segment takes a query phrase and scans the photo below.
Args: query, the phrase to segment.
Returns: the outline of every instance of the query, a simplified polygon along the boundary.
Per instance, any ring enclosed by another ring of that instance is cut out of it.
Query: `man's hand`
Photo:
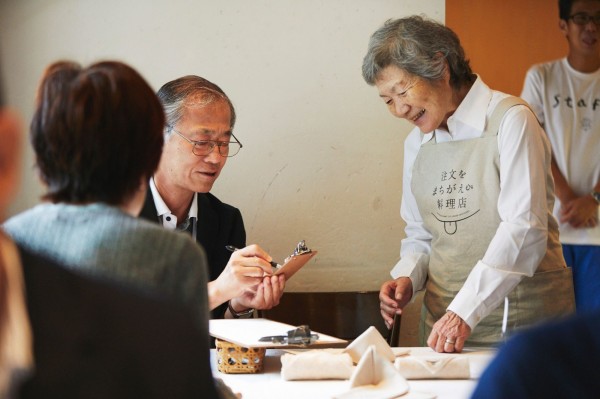
[[[265,276],[272,276],[272,267],[269,263],[272,259],[270,255],[257,245],[251,245],[233,252],[228,263],[223,271],[216,280],[209,282],[208,286],[209,296],[209,306],[211,310],[223,303],[233,298],[239,297],[248,293],[256,293]],[[281,294],[277,290],[277,302]]]
[[[565,203],[561,203],[560,215],[560,222],[569,224],[575,228],[594,228],[598,223],[598,204],[591,195],[584,195],[586,196],[576,197]]]
[[[282,274],[279,275],[265,276],[255,291],[247,291],[240,296],[231,299],[231,304],[235,311],[239,311],[250,308],[259,309],[269,309],[279,304],[280,299],[283,294],[285,286],[285,276]]]
[[[385,282],[381,287],[379,296],[380,302],[380,310],[383,318],[388,329],[392,327],[395,314],[401,314],[404,306],[409,302],[412,297],[413,293],[412,281],[407,277],[401,277],[397,279]]]

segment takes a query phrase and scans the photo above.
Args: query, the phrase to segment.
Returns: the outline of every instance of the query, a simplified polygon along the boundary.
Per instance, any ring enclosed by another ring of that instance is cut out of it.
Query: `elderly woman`
[[[385,282],[380,289],[381,313],[388,327],[416,292],[426,288],[419,332],[420,341],[439,352],[460,352],[464,346],[492,346],[501,340],[504,316],[509,329],[519,328],[552,317],[572,312],[574,308],[571,274],[563,259],[555,220],[552,215],[553,185],[550,168],[550,147],[542,129],[531,111],[521,100],[490,89],[471,69],[456,34],[441,24],[417,15],[387,22],[372,35],[363,64],[363,77],[368,84],[376,86],[380,96],[394,116],[407,120],[416,126],[405,141],[403,191],[401,214],[406,223],[406,236],[401,245],[401,259],[391,271],[392,280]]]

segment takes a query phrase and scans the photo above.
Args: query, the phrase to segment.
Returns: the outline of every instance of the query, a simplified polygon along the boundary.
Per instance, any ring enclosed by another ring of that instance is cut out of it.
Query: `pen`
[[[240,249],[236,247],[231,245],[226,245],[225,247],[228,251],[233,252],[238,250]],[[279,269],[282,266],[273,261],[268,262],[270,263],[273,268]]]

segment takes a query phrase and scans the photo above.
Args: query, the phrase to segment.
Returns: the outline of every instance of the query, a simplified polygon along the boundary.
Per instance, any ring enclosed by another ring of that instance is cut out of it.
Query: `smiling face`
[[[598,56],[600,51],[599,34],[599,28],[594,22],[590,21],[584,25],[578,25],[571,19],[565,20],[560,20],[559,27],[569,42],[570,53],[575,53],[580,56]],[[600,1],[594,0],[581,0],[573,3],[570,14],[572,16],[579,14],[586,14],[593,17],[600,15]]]
[[[173,132],[165,143],[159,168],[155,176],[156,185],[163,198],[174,196],[190,197],[195,192],[205,193],[210,191],[226,162],[227,158],[220,155],[217,147],[213,148],[212,152],[204,156],[197,156],[192,153],[193,145]],[[174,128],[183,135],[193,141],[207,140],[230,141],[231,135],[230,121],[231,119],[230,108],[227,102],[221,98],[205,105],[193,105],[185,106],[180,120]]]
[[[431,82],[409,74],[394,65],[389,65],[379,73],[375,83],[380,95],[393,115],[399,118],[405,119],[418,127],[422,132],[427,133],[439,127],[447,129],[447,120],[457,107],[453,103],[453,91],[450,85],[447,72],[441,80],[435,82]]]

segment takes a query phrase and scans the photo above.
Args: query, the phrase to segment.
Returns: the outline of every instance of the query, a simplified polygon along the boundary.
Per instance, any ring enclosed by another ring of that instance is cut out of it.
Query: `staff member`
[[[403,189],[401,214],[406,223],[406,237],[401,244],[401,259],[390,273],[394,279],[384,283],[380,289],[381,313],[388,326],[417,291],[426,289],[420,327],[420,341],[439,352],[460,352],[466,344],[473,346],[491,346],[500,341],[503,307],[498,307],[508,295],[508,323],[510,329],[525,326],[546,318],[573,312],[572,276],[562,257],[556,222],[552,215],[553,185],[550,169],[550,148],[544,133],[532,112],[518,99],[490,89],[471,69],[456,34],[441,24],[419,16],[387,21],[372,35],[363,64],[363,77],[368,84],[376,86],[380,96],[394,116],[407,120],[415,126],[405,142]]]

